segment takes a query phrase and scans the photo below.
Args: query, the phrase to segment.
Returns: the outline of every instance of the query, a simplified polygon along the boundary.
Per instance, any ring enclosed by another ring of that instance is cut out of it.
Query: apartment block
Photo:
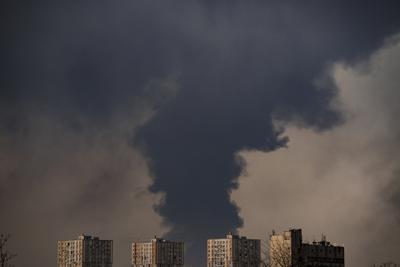
[[[184,242],[179,242],[171,241],[155,237],[149,241],[141,242],[136,242],[132,243],[131,255],[132,263],[132,267],[182,267],[184,264]]]
[[[259,267],[261,262],[260,240],[254,239],[250,239],[229,233],[226,238],[216,239],[209,239],[207,243],[207,267]]]
[[[112,267],[113,257],[113,240],[101,240],[97,237],[93,237],[88,235],[81,234],[76,240],[72,240],[58,241],[58,267]]]
[[[327,242],[324,237],[320,242],[314,242],[310,244],[302,244],[302,257],[304,262],[304,266],[309,267],[344,267],[344,247],[332,245],[330,242]]]
[[[344,257],[344,247],[334,245],[326,241],[326,238],[323,236],[322,240],[318,242],[306,243],[302,243],[302,234],[301,229],[292,229],[284,232],[281,234],[277,234],[273,233],[270,238],[269,249],[269,261],[271,267],[280,267],[284,266],[291,267],[344,267],[345,260]]]

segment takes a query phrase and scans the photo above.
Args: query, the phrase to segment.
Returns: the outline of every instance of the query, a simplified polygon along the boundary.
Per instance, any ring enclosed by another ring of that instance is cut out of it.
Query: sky
[[[240,216],[246,219],[239,233],[267,238],[266,229],[280,231],[295,227],[303,229],[303,239],[309,242],[320,240],[323,233],[332,243],[345,246],[346,266],[371,266],[371,263],[380,263],[389,261],[400,262],[398,239],[400,235],[398,190],[399,186],[398,168],[399,156],[399,126],[397,122],[400,77],[397,75],[400,64],[400,39],[396,36],[367,59],[359,64],[350,67],[342,63],[334,64],[329,72],[339,90],[335,105],[339,105],[346,117],[346,122],[340,126],[323,133],[317,133],[292,123],[287,124],[283,134],[290,137],[289,145],[272,153],[256,151],[242,151],[238,154],[248,163],[247,172],[239,177],[239,188],[232,193],[231,197],[241,209]]]
[[[114,240],[114,267],[128,266],[130,259],[130,241],[158,236],[186,242],[186,266],[204,266],[206,258],[206,239],[222,237],[230,231],[265,240],[272,229],[282,231],[290,227],[302,228],[305,239],[312,241],[324,233],[331,241],[346,246],[346,266],[368,266],[374,263],[391,260],[399,262],[400,204],[398,99],[400,50],[400,20],[397,1],[261,1],[155,0],[19,1],[4,0],[0,5],[2,41],[0,45],[0,196],[0,232],[11,233],[10,249],[17,253],[16,266],[54,266],[56,262],[56,242],[86,233]]]

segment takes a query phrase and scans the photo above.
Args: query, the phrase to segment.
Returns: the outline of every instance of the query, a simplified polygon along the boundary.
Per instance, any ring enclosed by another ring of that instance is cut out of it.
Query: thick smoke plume
[[[154,182],[150,189],[154,192],[166,192],[165,202],[156,209],[173,229],[169,236],[195,242],[188,245],[189,263],[204,264],[200,259],[205,259],[205,239],[212,237],[218,237],[229,231],[234,231],[243,224],[238,214],[238,208],[230,201],[229,192],[237,187],[237,177],[244,170],[243,161],[236,157],[237,152],[244,149],[253,150],[271,151],[286,144],[286,140],[280,138],[280,132],[274,128],[271,117],[275,116],[288,121],[294,120],[302,126],[322,130],[328,129],[341,122],[340,114],[333,110],[330,102],[336,94],[336,89],[329,79],[321,76],[329,62],[341,59],[355,60],[366,55],[380,43],[391,25],[388,21],[373,25],[378,31],[366,30],[375,11],[366,9],[362,15],[350,5],[313,6],[303,5],[295,6],[283,4],[249,4],[238,3],[229,5],[214,5],[205,10],[207,17],[201,19],[201,24],[205,29],[193,33],[197,44],[184,63],[181,79],[182,91],[172,104],[161,110],[154,119],[140,129],[136,138],[147,154]],[[389,10],[380,10],[390,17],[394,18]],[[199,33],[206,32],[207,37]]]

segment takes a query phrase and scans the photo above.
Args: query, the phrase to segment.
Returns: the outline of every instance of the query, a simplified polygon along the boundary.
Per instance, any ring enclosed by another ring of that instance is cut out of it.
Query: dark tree
[[[12,267],[12,264],[11,266],[10,262],[14,257],[16,257],[16,254],[13,254],[8,251],[6,245],[7,247],[7,243],[10,237],[10,235],[6,235],[2,234],[0,236],[0,266],[3,267]]]

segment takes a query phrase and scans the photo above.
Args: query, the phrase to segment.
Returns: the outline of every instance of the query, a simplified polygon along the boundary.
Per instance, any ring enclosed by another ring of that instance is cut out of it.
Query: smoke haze
[[[72,238],[82,230],[116,240],[115,266],[125,266],[129,258],[129,241],[139,236],[149,237],[156,233],[185,241],[187,249],[186,264],[194,266],[203,266],[206,257],[205,240],[241,228],[248,219],[231,200],[230,193],[238,188],[238,179],[247,163],[236,154],[243,150],[271,152],[285,146],[288,140],[282,134],[283,129],[275,127],[275,120],[328,134],[347,121],[341,108],[332,104],[338,93],[337,83],[325,71],[331,64],[338,61],[351,64],[364,60],[383,44],[384,40],[399,31],[398,1],[388,1],[379,5],[374,1],[306,1],[302,2],[276,1],[143,1],[139,0],[95,1],[18,1],[4,0],[0,8],[2,34],[0,71],[1,209],[5,213],[0,223],[1,231],[13,233],[19,265],[55,265],[55,240]],[[398,203],[397,182],[383,190],[389,202]],[[247,211],[242,202],[240,208]]]
[[[399,175],[399,125],[397,121],[400,78],[397,73],[400,66],[400,42],[395,38],[390,40],[386,46],[374,53],[370,59],[354,66],[348,66],[342,63],[335,64],[330,72],[340,90],[335,104],[340,106],[346,117],[346,123],[328,132],[318,133],[290,124],[284,134],[291,138],[288,147],[272,153],[245,151],[239,154],[248,162],[247,174],[239,179],[240,186],[231,196],[241,209],[241,214],[245,219],[245,223],[239,232],[255,236],[267,236],[273,229],[282,231],[290,227],[303,227],[303,235],[309,242],[320,239],[322,233],[326,234],[329,240],[345,246],[347,266],[370,266],[374,263],[380,263],[389,261],[400,262],[398,237],[400,236],[398,191]]]

